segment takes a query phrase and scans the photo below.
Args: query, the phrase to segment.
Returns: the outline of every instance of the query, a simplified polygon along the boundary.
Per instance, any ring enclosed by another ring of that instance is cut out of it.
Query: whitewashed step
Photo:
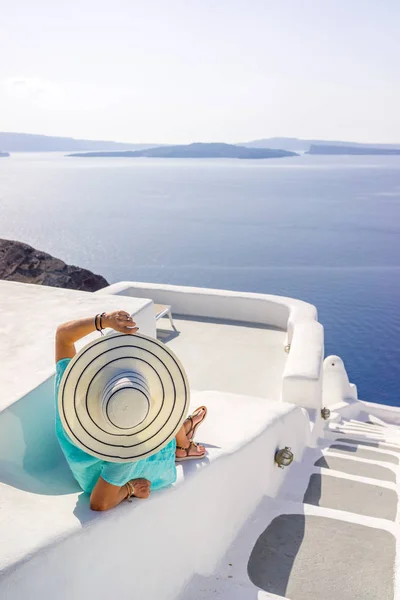
[[[374,450],[370,450],[366,448],[359,445],[355,446],[346,445],[344,444],[334,443],[329,447],[328,452],[332,452],[342,454],[349,457],[354,456],[358,458],[362,458],[372,460],[386,462],[398,465],[399,463],[399,459],[397,456],[383,452]]]
[[[287,514],[276,517],[258,539],[251,554],[248,565],[248,574],[253,584],[271,594],[296,600],[393,600],[394,595],[393,582],[396,543],[393,535],[385,531],[343,521],[316,516],[307,516],[300,514]],[[246,600],[253,596],[242,596]]]
[[[316,466],[325,469],[329,469],[353,475],[385,481],[396,482],[396,475],[393,470],[377,465],[345,458],[341,458],[334,456],[325,455],[317,460],[314,464]]]
[[[329,475],[317,474],[313,474],[310,478],[308,487],[304,496],[304,503],[358,514],[362,515],[394,521],[396,517],[398,500],[397,494],[394,490],[376,485],[369,484]]]
[[[339,443],[342,442],[355,445],[362,446],[377,448],[384,450],[388,450],[400,453],[400,446],[391,445],[390,443],[373,441],[365,440],[361,440],[353,438],[340,437],[335,439],[335,442]]]

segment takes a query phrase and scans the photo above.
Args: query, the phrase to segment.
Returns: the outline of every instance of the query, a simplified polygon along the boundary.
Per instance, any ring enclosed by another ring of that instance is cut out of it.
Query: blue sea
[[[15,154],[9,159],[0,159],[0,237],[23,241],[72,263],[101,274],[111,282],[122,280],[149,281],[286,295],[299,298],[317,305],[320,320],[325,328],[326,354],[338,354],[343,358],[351,381],[357,384],[361,399],[400,406],[400,157],[368,156],[329,157],[304,155],[297,158],[251,161],[213,159],[89,159],[67,158],[59,154]]]

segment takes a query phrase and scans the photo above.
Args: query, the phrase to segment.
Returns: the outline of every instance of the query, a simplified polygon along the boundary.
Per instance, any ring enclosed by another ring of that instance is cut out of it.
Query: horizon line
[[[283,139],[281,140],[289,139],[298,141],[335,142],[339,142],[370,145],[396,145],[400,146],[400,142],[357,141],[346,139],[331,139],[311,137],[281,136],[275,135],[267,137],[263,137],[251,138],[247,140],[239,142],[213,141],[207,141],[203,142],[198,140],[189,142],[141,142],[123,141],[112,139],[85,137],[77,137],[69,135],[60,135],[25,132],[9,131],[0,131],[0,134],[13,135],[19,135],[38,136],[50,138],[59,138],[70,139],[76,141],[82,141],[105,142],[130,145],[147,145],[162,146],[185,145],[196,143],[224,143],[238,146],[242,144],[252,143],[263,140]]]

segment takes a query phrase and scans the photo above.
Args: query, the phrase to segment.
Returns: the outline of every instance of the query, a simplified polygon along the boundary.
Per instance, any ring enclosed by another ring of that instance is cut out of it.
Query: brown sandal
[[[192,414],[187,417],[185,421],[189,420],[191,424],[191,426],[189,430],[186,434],[186,436],[189,441],[193,440],[194,436],[199,425],[201,425],[204,421],[207,415],[207,409],[205,406],[201,406],[195,410]],[[193,423],[193,417],[200,411],[204,411],[204,414],[202,419],[195,425]]]
[[[180,446],[176,446],[177,451],[178,450],[182,450],[186,452],[186,456],[182,457],[177,457],[175,458],[176,462],[180,462],[190,460],[200,459],[204,458],[206,452],[205,450],[203,454],[190,455],[189,453],[192,446],[197,447],[199,445],[192,441],[190,441],[189,445],[187,448]]]

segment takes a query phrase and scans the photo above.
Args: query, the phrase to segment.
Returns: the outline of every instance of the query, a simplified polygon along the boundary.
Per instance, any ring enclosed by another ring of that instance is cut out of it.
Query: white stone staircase
[[[268,600],[398,600],[396,584],[397,546],[399,537],[398,512],[398,483],[400,448],[393,440],[397,437],[397,428],[354,420],[329,423],[317,448],[309,449],[300,464],[294,464],[278,497],[274,499],[265,497],[241,531],[214,574],[208,578],[198,578],[180,595],[180,600],[203,600],[211,598],[228,598],[232,600]]]

